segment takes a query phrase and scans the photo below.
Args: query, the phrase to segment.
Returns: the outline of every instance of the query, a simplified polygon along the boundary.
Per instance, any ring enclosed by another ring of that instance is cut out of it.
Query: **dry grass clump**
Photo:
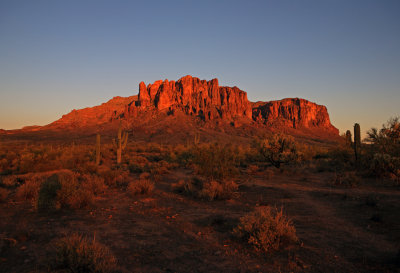
[[[107,247],[99,243],[94,240],[90,240],[77,234],[74,234],[58,240],[54,244],[54,255],[50,263],[51,268],[57,270],[63,270],[63,272],[94,272],[98,273],[117,272],[117,262],[115,258]]]
[[[199,197],[206,199],[210,201],[215,200],[223,200],[232,198],[234,194],[238,189],[238,185],[233,181],[225,181],[219,182],[215,180],[211,180],[203,184],[203,186],[200,192],[199,193]]]
[[[6,201],[9,193],[9,190],[2,188],[0,188],[0,203],[2,203]]]
[[[104,182],[104,179],[95,175],[83,174],[71,173],[73,174],[60,176],[61,188],[57,194],[58,206],[61,208],[68,208],[77,209],[86,207],[94,203],[95,196],[103,193],[107,188]]]
[[[181,180],[171,185],[172,190],[175,192],[192,196],[208,200],[210,201],[215,200],[224,200],[232,198],[238,189],[238,185],[233,181],[227,180],[219,181],[215,180],[211,180],[204,182],[199,179],[195,178],[191,180]]]
[[[234,234],[244,240],[251,245],[257,250],[260,251],[269,252],[274,250],[278,250],[282,247],[295,243],[298,241],[295,228],[289,219],[284,215],[282,210],[267,206],[265,207],[261,207],[254,211],[240,218],[240,223],[234,230]]]
[[[40,186],[45,179],[50,176],[47,174],[35,174],[33,175],[25,176],[24,179],[24,183],[17,188],[16,193],[16,199],[22,201],[26,200],[30,200],[33,204],[36,204],[40,188]]]
[[[114,170],[104,166],[102,166],[102,168],[98,171],[98,175],[104,179],[104,181],[107,186],[116,188],[125,186],[129,183],[130,179],[128,171],[124,171],[120,169],[114,169]]]
[[[154,181],[153,183],[150,179],[146,179],[142,178],[141,179],[134,181],[130,182],[127,188],[127,192],[132,196],[139,195],[147,194],[151,194],[153,192],[154,186]]]

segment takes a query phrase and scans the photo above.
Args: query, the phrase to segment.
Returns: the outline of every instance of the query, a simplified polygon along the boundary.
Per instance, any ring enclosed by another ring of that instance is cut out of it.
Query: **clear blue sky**
[[[42,125],[52,122],[72,110],[97,105],[115,96],[128,96],[137,94],[139,81],[151,82],[160,79],[176,80],[188,74],[204,79],[218,78],[221,85],[236,86],[247,92],[250,100],[273,100],[288,97],[301,97],[327,106],[332,122],[342,132],[360,122],[363,132],[373,126],[379,127],[391,116],[400,115],[400,1],[370,0],[260,1],[102,1],[98,0],[32,1],[0,0],[0,128],[11,129],[33,124]]]

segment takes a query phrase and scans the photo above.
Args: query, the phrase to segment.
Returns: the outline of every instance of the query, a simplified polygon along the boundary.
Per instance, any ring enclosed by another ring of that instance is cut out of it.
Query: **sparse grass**
[[[254,211],[240,218],[240,223],[234,230],[234,234],[248,243],[253,246],[256,250],[265,252],[267,253],[273,250],[278,250],[283,247],[297,242],[298,240],[295,228],[289,219],[284,215],[282,210],[267,206],[258,208]]]
[[[355,187],[359,185],[361,181],[361,180],[357,175],[357,173],[353,171],[354,172],[338,172],[334,174],[333,183],[335,185],[346,187]]]
[[[57,270],[65,270],[65,272],[71,272],[82,273],[86,272],[101,273],[117,272],[117,262],[115,258],[107,247],[95,241],[76,234],[74,234],[58,240],[54,244],[54,253],[50,253],[54,255],[50,261],[50,268]]]
[[[130,182],[127,188],[127,192],[132,196],[147,194],[151,194],[153,192],[154,186],[154,182],[153,182],[149,179],[141,178],[141,179],[134,181]]]

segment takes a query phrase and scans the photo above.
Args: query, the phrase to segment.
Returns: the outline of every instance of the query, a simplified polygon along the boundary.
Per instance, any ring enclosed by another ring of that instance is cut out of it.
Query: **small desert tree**
[[[259,144],[259,151],[263,158],[277,168],[280,168],[281,164],[295,161],[298,157],[298,153],[296,147],[295,141],[294,141],[293,137],[280,134],[275,134],[270,137],[261,141]]]

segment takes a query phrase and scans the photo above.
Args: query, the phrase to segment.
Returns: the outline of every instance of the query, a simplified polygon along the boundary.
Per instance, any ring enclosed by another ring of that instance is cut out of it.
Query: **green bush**
[[[50,262],[51,268],[58,270],[66,270],[66,272],[83,273],[87,272],[100,273],[117,272],[117,263],[115,258],[107,247],[99,243],[94,240],[90,240],[79,235],[73,234],[73,235],[60,239],[54,243],[54,256]]]
[[[267,252],[280,249],[280,248],[297,242],[298,240],[295,228],[291,222],[283,213],[282,209],[278,210],[269,206],[261,207],[254,211],[240,218],[240,223],[234,230],[234,234],[251,245],[257,250]]]

